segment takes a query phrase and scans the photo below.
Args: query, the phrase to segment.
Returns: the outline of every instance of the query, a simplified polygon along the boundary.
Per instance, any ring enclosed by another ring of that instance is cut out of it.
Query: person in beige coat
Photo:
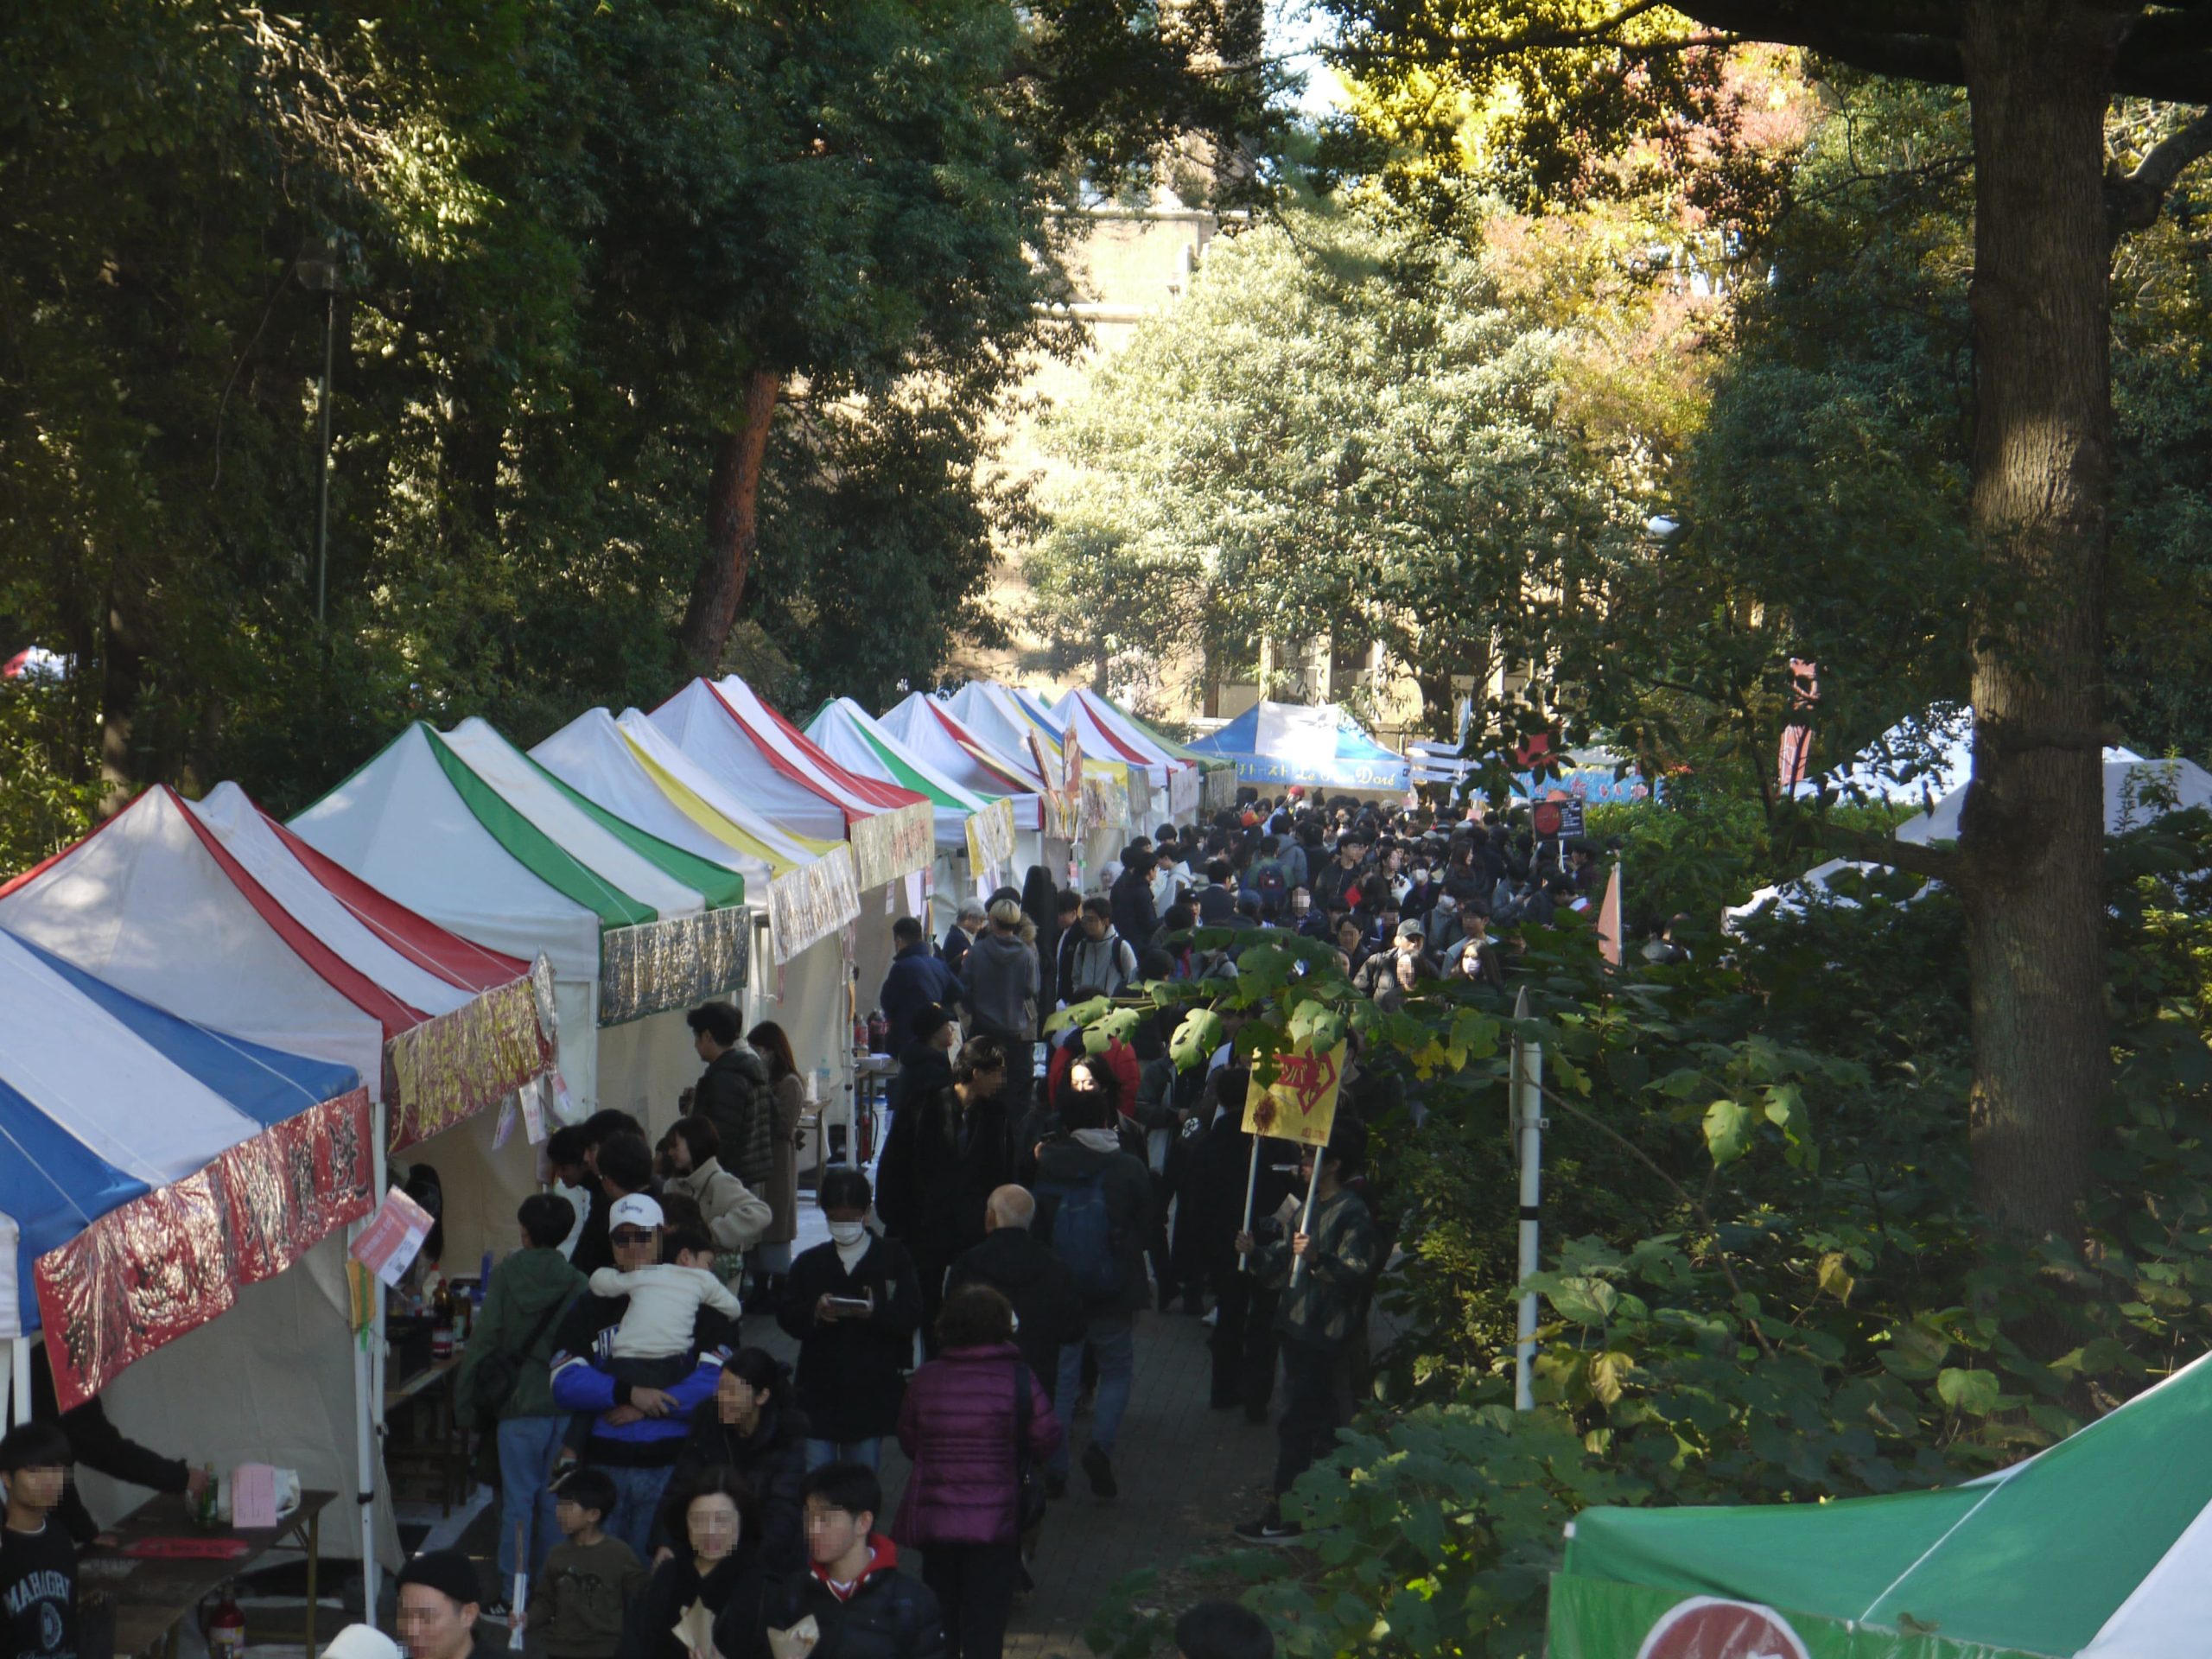
[[[660,1144],[658,1163],[664,1192],[686,1197],[696,1203],[716,1250],[718,1276],[728,1281],[740,1278],[734,1260],[755,1247],[772,1224],[774,1217],[770,1203],[719,1164],[719,1133],[709,1119],[695,1114],[678,1120]]]
[[[766,1194],[773,1217],[753,1255],[756,1297],[764,1307],[774,1307],[790,1267],[791,1244],[797,1235],[798,1188],[798,1154],[803,1137],[800,1124],[806,1101],[805,1080],[799,1071],[789,1038],[779,1024],[763,1021],[749,1033],[747,1039],[766,1063],[771,1079],[775,1164]]]

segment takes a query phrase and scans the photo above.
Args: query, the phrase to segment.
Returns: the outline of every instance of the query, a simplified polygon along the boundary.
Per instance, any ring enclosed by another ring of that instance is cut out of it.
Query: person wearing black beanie
[[[448,1548],[422,1552],[409,1560],[397,1575],[397,1624],[400,1638],[410,1659],[474,1659],[475,1626],[482,1600],[480,1580],[475,1564],[461,1550]]]

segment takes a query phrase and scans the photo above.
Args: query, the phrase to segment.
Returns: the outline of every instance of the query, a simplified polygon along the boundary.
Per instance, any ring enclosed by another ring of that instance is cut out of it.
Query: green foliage
[[[233,775],[278,810],[311,798],[408,720],[482,714],[528,743],[592,702],[652,703],[676,675],[671,634],[702,554],[709,470],[753,369],[782,381],[744,639],[796,698],[849,690],[877,700],[937,676],[957,642],[995,637],[982,607],[995,538],[1022,529],[1028,506],[989,467],[1006,394],[1034,353],[1079,344],[1035,309],[1065,293],[1047,211],[1082,170],[1115,188],[1152,175],[1161,134],[1268,136],[1277,83],[1243,48],[1255,11],[1200,8],[1163,31],[1147,0],[1097,0],[1033,15],[995,0],[674,0],[664,4],[474,0],[375,14],[272,13],[222,0],[145,8],[94,3],[40,12],[0,46],[11,95],[0,112],[0,505],[12,531],[0,558],[0,655],[35,641],[71,658],[76,690],[50,721],[9,724],[0,767],[79,794],[159,779],[199,786]],[[313,620],[323,297],[295,280],[295,258],[328,247],[338,276],[327,631]],[[50,791],[10,789],[0,840],[11,852],[48,836]]]
[[[1425,988],[1392,1014],[1357,1001],[1327,969],[1181,989],[1183,997],[1256,1014],[1237,1034],[1240,1052],[1263,1053],[1325,1007],[1363,1033],[1364,1065],[1401,1075],[1423,1119],[1395,1109],[1373,1122],[1371,1193],[1402,1253],[1379,1297],[1394,1330],[1358,1426],[1294,1495],[1316,1534],[1301,1552],[1227,1558],[1292,1654],[1534,1653],[1565,1522],[1586,1505],[1799,1502],[1945,1484],[2045,1446],[2212,1344],[2212,935],[2196,872],[2212,865],[2212,818],[2196,813],[2114,846],[2110,968],[2120,1062],[2081,1247],[2011,1240],[1981,1224],[1971,1198],[1965,1120],[1970,1063],[1960,907],[1940,890],[1898,906],[1870,888],[1862,904],[1755,919],[1723,957],[1715,938],[1694,939],[1691,962],[1606,973],[1580,918],[1524,931],[1516,960],[1547,1083],[1542,1270],[1516,1285],[1514,1156],[1507,1130],[1506,1077],[1512,1019],[1495,993],[1458,985]],[[1515,1303],[1522,1289],[1541,1297],[1534,1414],[1511,1412]],[[1149,1627],[1135,1619],[1118,1633],[1139,1648]]]
[[[1381,228],[1357,212],[1302,212],[1213,245],[1187,298],[1138,334],[1051,431],[1053,447],[1082,468],[1028,565],[1047,629],[1069,662],[1141,653],[1157,660],[1209,649],[1231,663],[1252,657],[1259,637],[1294,640],[1332,629],[1339,650],[1375,640],[1425,683],[1536,654],[1618,536],[1621,508],[1560,404],[1560,341],[1511,314],[1480,260],[1446,242]]]

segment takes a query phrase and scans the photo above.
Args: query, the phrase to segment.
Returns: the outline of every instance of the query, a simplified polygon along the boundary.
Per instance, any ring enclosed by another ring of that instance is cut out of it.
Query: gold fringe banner
[[[772,956],[776,963],[782,963],[858,917],[859,889],[851,846],[841,842],[824,855],[771,880],[768,890]]]
[[[908,873],[928,868],[934,858],[933,809],[924,800],[850,821],[849,832],[860,889],[868,890],[887,884]]]
[[[502,1101],[553,1063],[556,1034],[543,1018],[536,976],[542,969],[549,980],[543,1004],[550,1007],[550,967],[542,957],[530,976],[487,990],[458,1008],[403,1032],[385,1046],[385,1063],[391,1149],[396,1151],[435,1135]]]
[[[599,1025],[610,1026],[727,995],[746,983],[752,912],[743,907],[731,907],[602,932]]]
[[[965,828],[970,870],[980,873],[1001,865],[1011,865],[1014,854],[1014,830],[1012,799],[1002,798],[990,803],[984,811],[974,814],[966,820]]]

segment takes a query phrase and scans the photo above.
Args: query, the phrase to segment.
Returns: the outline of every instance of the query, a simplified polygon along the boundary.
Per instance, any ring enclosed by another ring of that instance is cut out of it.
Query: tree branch
[[[2204,113],[2157,143],[2132,171],[2122,172],[2115,162],[2107,174],[2106,194],[2108,235],[2114,244],[2130,232],[2147,229],[2155,223],[2182,172],[2212,150],[2212,113]]]
[[[1805,830],[1805,838],[1819,848],[1856,861],[1879,864],[1957,885],[1966,871],[1965,861],[1955,850],[1903,841],[1840,823],[1822,817],[1799,814],[1795,821]]]
[[[1926,0],[1879,8],[1875,22],[1893,22],[1901,27],[1888,29],[1841,22],[1839,16],[1855,11],[1863,20],[1874,7],[1839,7],[1822,0],[1681,0],[1681,9],[1697,19],[1745,37],[1807,48],[1876,73],[1946,85],[1965,85],[1966,73],[1960,42],[1963,31],[1962,9],[1953,0]]]

